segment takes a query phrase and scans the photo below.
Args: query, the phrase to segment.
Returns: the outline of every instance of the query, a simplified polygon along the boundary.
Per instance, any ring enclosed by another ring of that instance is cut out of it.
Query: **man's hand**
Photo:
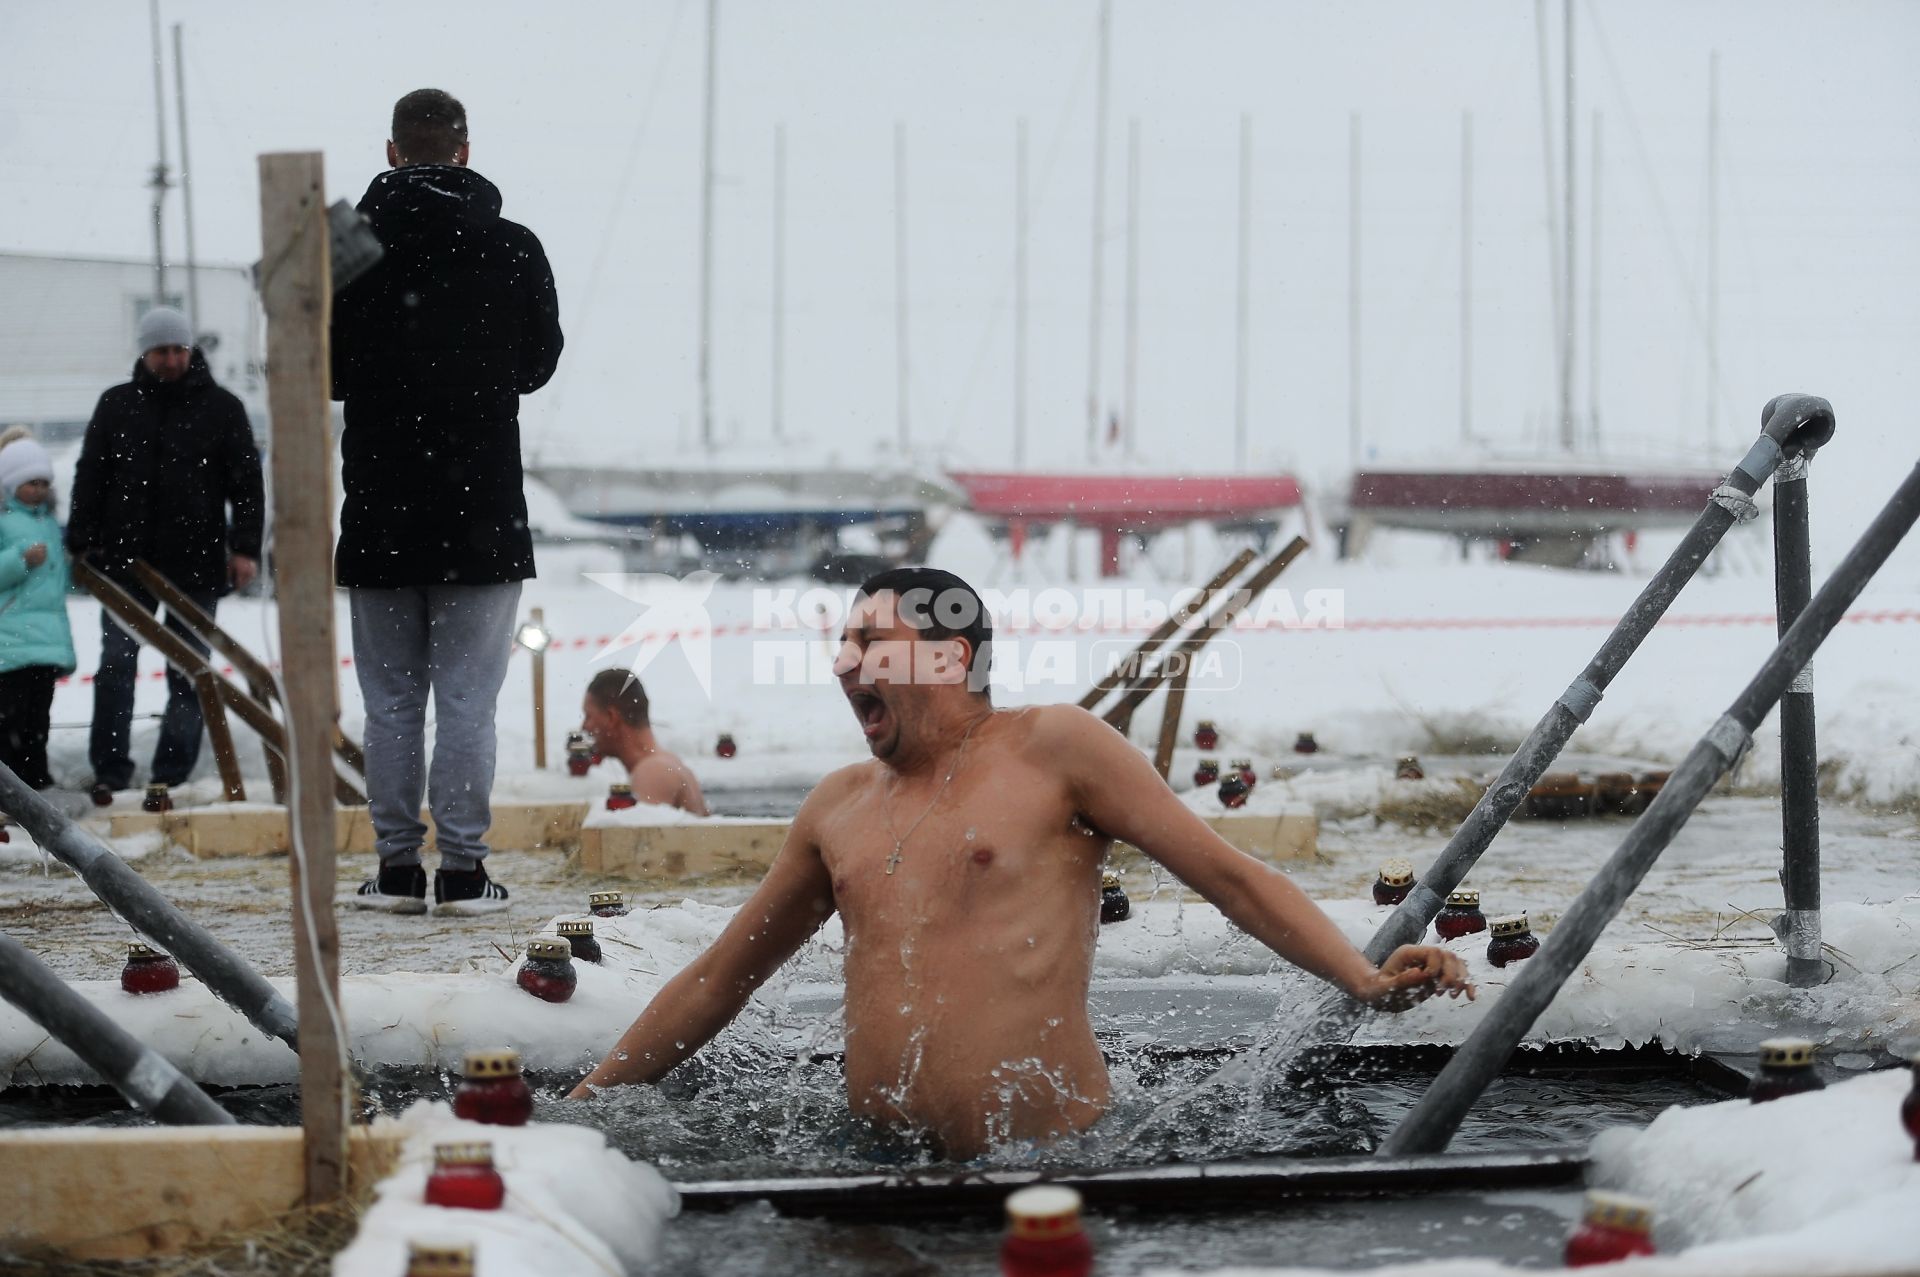
[[[230,556],[229,569],[230,579],[235,591],[243,591],[254,581],[258,572],[258,565],[256,560],[250,557],[238,554]]]
[[[1458,955],[1441,946],[1403,945],[1393,952],[1375,974],[1370,986],[1354,993],[1359,1000],[1382,1010],[1401,1012],[1443,990],[1452,998],[1464,992],[1470,1001],[1476,996],[1476,987],[1467,980],[1465,964]]]
[[[23,560],[29,569],[36,568],[44,563],[47,557],[47,546],[43,543],[36,543],[25,548],[22,553]]]

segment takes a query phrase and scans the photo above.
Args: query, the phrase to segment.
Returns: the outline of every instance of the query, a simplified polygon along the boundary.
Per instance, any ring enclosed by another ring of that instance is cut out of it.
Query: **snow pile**
[[[398,1126],[406,1137],[398,1166],[379,1186],[353,1243],[333,1259],[334,1277],[387,1277],[405,1270],[409,1242],[471,1245],[477,1273],[538,1273],[554,1277],[637,1271],[653,1261],[665,1221],[678,1212],[678,1195],[652,1166],[635,1163],[608,1147],[601,1131],[567,1125],[492,1126],[455,1119],[447,1104],[420,1102],[397,1119],[383,1119],[376,1125]],[[436,1144],[491,1142],[495,1164],[508,1188],[504,1205],[492,1212],[425,1205],[423,1195]]]
[[[1920,1163],[1899,1119],[1899,1108],[1912,1083],[1909,1071],[1890,1069],[1817,1092],[1754,1105],[1741,1100],[1694,1108],[1670,1108],[1643,1130],[1621,1128],[1604,1132],[1593,1141],[1592,1184],[1627,1191],[1657,1203],[1655,1239],[1660,1248],[1729,1264],[1750,1259],[1848,1257],[1850,1272],[1869,1265],[1920,1262]]]
[[[1884,904],[1834,904],[1825,913],[1827,943],[1847,958],[1823,987],[1795,990],[1784,983],[1784,956],[1772,943],[1649,943],[1608,932],[1535,1025],[1528,1042],[1579,1041],[1605,1048],[1656,1042],[1675,1050],[1747,1051],[1786,1025],[1836,1052],[1920,1052],[1920,965],[1911,961],[1920,935],[1920,894]],[[691,901],[594,921],[604,964],[574,963],[579,984],[570,1002],[554,1005],[527,995],[512,982],[519,960],[489,959],[452,974],[387,973],[344,978],[342,999],[354,1055],[369,1066],[452,1071],[468,1049],[511,1045],[531,1069],[561,1073],[585,1070],[598,1060],[659,988],[717,937],[736,909]],[[1170,998],[1203,997],[1213,981],[1246,981],[1270,993],[1282,960],[1233,926],[1213,907],[1175,899],[1138,900],[1131,920],[1101,928],[1094,966],[1095,981],[1165,980]],[[195,980],[166,995],[132,996],[107,981],[76,981],[72,987],[196,1080],[219,1084],[291,1082],[296,1072],[292,1050],[260,1034]],[[1524,965],[1499,970],[1487,964],[1485,934],[1452,941],[1481,989],[1478,1002],[1438,998],[1399,1014],[1367,1017],[1353,1038],[1360,1045],[1458,1043],[1477,1025]],[[779,1030],[792,1026],[784,1011],[797,996],[813,1003],[839,997],[844,947],[841,923],[835,917],[755,996],[749,1020]],[[12,1083],[92,1083],[92,1072],[15,1008],[0,1006],[0,1078]],[[1322,907],[1357,945],[1369,938],[1389,911],[1358,901],[1329,901]],[[291,980],[274,982],[291,997]]]
[[[1657,1258],[1623,1261],[1594,1270],[1621,1277],[1822,1277],[1827,1274],[1912,1274],[1920,1253],[1920,1163],[1899,1121],[1898,1108],[1911,1083],[1909,1072],[1897,1070],[1863,1076],[1820,1092],[1754,1105],[1742,1100],[1700,1107],[1670,1107],[1647,1128],[1606,1130],[1593,1141],[1592,1185],[1632,1193],[1654,1202]],[[1488,1260],[1389,1265],[1369,1270],[1371,1277],[1480,1277],[1524,1271]],[[1217,1269],[1216,1277],[1332,1277],[1332,1270],[1295,1268]]]

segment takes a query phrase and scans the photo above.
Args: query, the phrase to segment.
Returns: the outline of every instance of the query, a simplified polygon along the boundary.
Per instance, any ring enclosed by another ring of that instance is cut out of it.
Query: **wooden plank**
[[[545,682],[545,648],[530,653],[532,665],[534,763],[536,770],[545,770],[547,765]],[[538,606],[530,610],[531,623],[544,632],[544,610]]]
[[[164,604],[176,619],[229,661],[246,681],[252,697],[269,710],[279,699],[272,672],[247,649],[216,623],[215,619],[163,575],[143,561],[136,561],[133,568],[140,582]],[[334,751],[354,773],[364,778],[365,760],[358,746],[336,728]],[[267,757],[276,802],[285,802],[285,781],[282,760],[269,743]]]
[[[1090,711],[1112,690],[1124,682],[1132,683],[1128,672],[1136,667],[1144,655],[1157,649],[1180,628],[1210,605],[1214,593],[1225,588],[1255,557],[1255,550],[1247,547],[1234,557],[1229,564],[1212,578],[1197,597],[1171,616],[1138,644],[1128,658],[1110,674],[1097,681],[1078,703],[1079,707]]]
[[[85,1128],[0,1131],[0,1162],[17,1169],[0,1201],[0,1248],[14,1251],[48,1247],[76,1260],[123,1260],[176,1252],[234,1232],[266,1225],[301,1205],[304,1189],[301,1131],[292,1127],[231,1127],[103,1129]],[[355,1129],[348,1150],[348,1175],[354,1184],[369,1184],[388,1174],[398,1160],[403,1141],[397,1126]]]
[[[1154,767],[1163,781],[1167,781],[1178,736],[1191,665],[1191,659],[1183,659],[1170,683],[1154,758]]]
[[[683,824],[585,826],[580,832],[579,869],[589,875],[667,885],[712,875],[753,876],[764,873],[786,838],[788,821],[726,820]],[[1210,827],[1239,849],[1267,862],[1309,859],[1317,854],[1318,821],[1311,808],[1301,805],[1276,814],[1228,813],[1205,818]],[[1141,856],[1137,849],[1117,843],[1117,855],[1127,859]]]
[[[245,788],[224,706],[216,687],[217,675],[204,670],[193,677],[196,694],[202,706],[203,719],[210,738],[226,802],[242,802],[246,800]]]
[[[1184,639],[1174,651],[1189,661],[1217,633],[1231,624],[1246,603],[1259,596],[1308,546],[1303,538],[1295,537],[1241,588],[1231,592],[1225,601],[1209,615],[1205,623]],[[1111,723],[1120,715],[1128,715],[1169,676],[1169,664],[1163,660],[1153,673],[1136,681],[1106,715]]]
[[[260,155],[262,261],[258,280],[266,314],[273,498],[272,552],[284,680],[292,823],[301,852],[290,860],[303,1122],[305,1200],[313,1205],[337,1199],[345,1188],[349,1099],[332,1005],[338,1006],[339,937],[332,903],[336,877],[333,749],[338,708],[334,615],[329,330],[332,298],[322,156],[317,152]]]

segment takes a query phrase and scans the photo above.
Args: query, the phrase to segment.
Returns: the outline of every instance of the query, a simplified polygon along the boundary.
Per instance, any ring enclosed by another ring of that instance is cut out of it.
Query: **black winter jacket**
[[[136,360],[132,380],[103,392],[88,426],[75,474],[65,541],[72,556],[89,555],[95,566],[128,583],[131,560],[142,557],[184,590],[225,590],[228,553],[259,559],[261,554],[263,507],[261,464],[245,410],[237,396],[216,384],[201,351],[194,349],[187,374],[175,383],[163,383]]]
[[[539,390],[553,375],[563,343],[555,286],[542,246],[531,231],[500,216],[501,195],[494,185],[467,167],[421,164],[388,171],[377,176],[359,205],[385,249],[384,259],[335,298],[332,331],[333,397],[346,401],[342,440],[344,501],[336,560],[337,580],[342,586],[382,588],[446,583],[485,584],[524,580],[535,573],[524,495],[517,412],[520,395]]]

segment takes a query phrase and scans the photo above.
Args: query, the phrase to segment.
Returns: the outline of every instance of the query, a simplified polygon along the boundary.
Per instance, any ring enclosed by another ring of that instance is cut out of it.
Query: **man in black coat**
[[[338,296],[332,313],[333,396],[345,402],[343,505],[335,573],[351,596],[354,660],[366,707],[366,774],[380,870],[356,895],[358,905],[400,913],[426,912],[422,791],[430,802],[440,863],[433,882],[436,911],[463,915],[505,908],[506,893],[484,870],[495,759],[495,706],[506,668],[521,583],[535,573],[524,495],[517,415],[519,396],[541,389],[555,372],[562,345],[555,285],[542,246],[531,230],[500,217],[500,191],[470,168],[465,109],[447,93],[427,88],[404,96],[394,107],[388,162],[359,205],[386,252],[380,262]],[[425,712],[431,695],[437,726],[430,775],[423,766]]]
[[[89,422],[75,474],[66,542],[69,551],[114,579],[151,611],[158,604],[130,575],[133,560],[145,559],[210,614],[227,587],[244,588],[254,579],[261,553],[263,506],[261,465],[246,412],[238,398],[215,383],[185,316],[173,308],[155,307],[142,316],[138,332],[139,355],[129,382],[104,391]],[[139,644],[102,610],[102,657],[95,679],[89,757],[95,774],[94,800],[103,805],[133,780],[130,736]],[[150,780],[172,786],[185,782],[197,761],[203,728],[201,707],[190,680],[169,666],[169,696],[152,764]],[[168,617],[169,626],[201,650],[207,649]]]

